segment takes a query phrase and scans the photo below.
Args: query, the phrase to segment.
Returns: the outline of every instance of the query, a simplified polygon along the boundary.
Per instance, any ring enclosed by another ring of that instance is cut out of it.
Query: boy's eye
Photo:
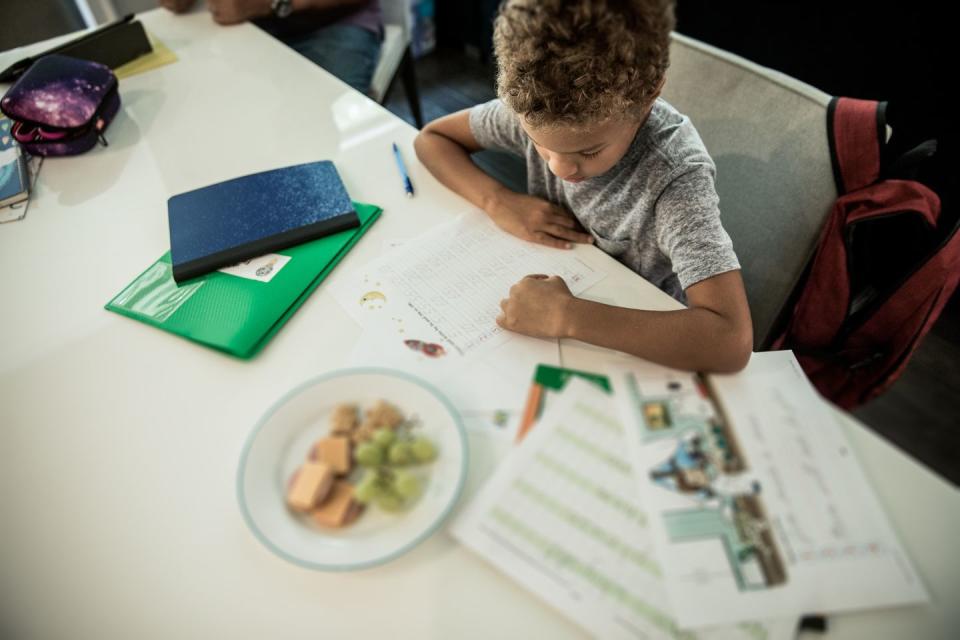
[[[592,158],[597,156],[601,153],[602,149],[599,150],[591,152],[581,152],[581,157]]]

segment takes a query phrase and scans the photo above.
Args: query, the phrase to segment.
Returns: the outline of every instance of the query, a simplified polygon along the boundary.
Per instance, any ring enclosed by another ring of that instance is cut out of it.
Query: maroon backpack
[[[774,346],[793,350],[808,376],[824,397],[848,410],[881,394],[899,377],[920,341],[930,329],[960,280],[960,234],[956,233],[957,222],[941,214],[940,198],[933,190],[915,180],[894,178],[881,164],[886,144],[885,103],[835,97],[828,107],[828,132],[838,196],[823,228],[814,257],[785,330]]]

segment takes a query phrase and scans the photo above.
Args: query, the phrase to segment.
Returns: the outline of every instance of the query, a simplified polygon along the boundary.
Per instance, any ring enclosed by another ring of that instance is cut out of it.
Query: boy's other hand
[[[492,220],[502,229],[522,239],[556,248],[571,249],[573,243],[593,243],[593,237],[584,231],[575,217],[563,208],[537,197],[511,192],[500,193],[493,205],[486,209]]]
[[[502,312],[497,318],[497,324],[503,328],[520,333],[536,337],[549,338],[566,337],[570,304],[575,299],[561,276],[527,275],[510,289],[508,298],[500,301]]]

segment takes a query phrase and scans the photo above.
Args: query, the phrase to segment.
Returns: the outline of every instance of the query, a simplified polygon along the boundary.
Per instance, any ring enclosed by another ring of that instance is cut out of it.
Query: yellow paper
[[[178,58],[169,48],[150,34],[147,34],[153,49],[152,52],[141,56],[115,69],[114,72],[119,79],[126,78],[176,62]]]

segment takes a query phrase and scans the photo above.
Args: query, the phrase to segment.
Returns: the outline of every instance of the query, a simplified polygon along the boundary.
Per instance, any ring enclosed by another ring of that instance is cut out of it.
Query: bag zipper
[[[66,132],[69,136],[55,140],[42,141],[37,141],[18,144],[41,145],[62,144],[88,133],[91,128],[95,128],[101,114],[104,108],[113,95],[119,93],[119,83],[115,82],[113,86],[103,97],[96,111],[94,112],[86,123],[77,127],[53,127],[32,120],[15,118],[11,118],[11,120],[35,127],[45,128],[49,130]],[[99,138],[104,139],[101,134]]]

